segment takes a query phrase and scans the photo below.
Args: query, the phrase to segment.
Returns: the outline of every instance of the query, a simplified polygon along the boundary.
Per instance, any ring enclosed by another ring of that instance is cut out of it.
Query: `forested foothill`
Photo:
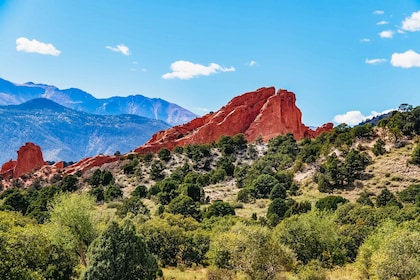
[[[353,127],[342,124],[314,139],[295,140],[292,134],[278,136],[265,143],[260,139],[248,144],[243,134],[223,136],[215,143],[163,149],[156,153],[121,155],[120,160],[83,173],[57,174],[48,180],[34,180],[30,188],[23,188],[19,178],[14,180],[13,187],[2,190],[0,197],[0,279],[309,279],[420,279],[420,107],[404,106],[373,125],[369,122]],[[181,272],[182,278],[174,276],[175,271]]]

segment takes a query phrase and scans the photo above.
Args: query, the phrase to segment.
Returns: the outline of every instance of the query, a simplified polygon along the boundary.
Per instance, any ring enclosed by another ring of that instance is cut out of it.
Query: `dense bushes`
[[[280,279],[287,270],[287,275],[299,279],[327,279],[328,269],[354,262],[360,278],[385,279],[411,279],[418,273],[420,251],[418,247],[420,212],[420,187],[416,182],[397,193],[391,184],[383,186],[381,181],[369,181],[374,185],[380,182],[381,193],[365,188],[365,168],[373,161],[369,154],[381,155],[385,153],[385,137],[379,139],[371,125],[351,127],[341,124],[330,133],[324,133],[315,139],[296,141],[291,134],[276,137],[263,146],[260,142],[247,145],[244,135],[223,136],[215,143],[204,145],[192,144],[172,150],[162,149],[156,154],[121,156],[120,172],[115,173],[117,163],[108,170],[96,169],[94,173],[54,176],[52,186],[41,187],[41,180],[35,181],[30,188],[23,188],[22,179],[13,180],[12,185],[17,187],[7,189],[0,194],[0,274],[10,278],[63,279],[77,278],[83,270],[82,279],[142,278],[154,279],[159,266],[207,268],[209,279],[234,279],[240,277],[255,279]],[[392,128],[393,137],[413,136],[419,128],[417,111],[396,112],[383,128]],[[238,201],[214,199],[222,193],[219,188],[234,197],[236,192],[229,188],[235,183],[239,190],[236,197]],[[353,190],[359,197],[354,203],[345,198]],[[418,144],[413,150],[411,163],[416,163]],[[303,176],[308,170],[317,174],[312,178]],[[315,182],[321,192],[332,193],[327,196],[317,193]],[[372,147],[366,141],[377,141]],[[309,191],[310,196],[299,196]]]

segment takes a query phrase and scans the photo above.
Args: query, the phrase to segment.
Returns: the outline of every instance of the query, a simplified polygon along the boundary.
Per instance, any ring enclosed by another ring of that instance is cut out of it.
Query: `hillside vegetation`
[[[124,154],[120,160],[81,174],[57,174],[48,180],[29,174],[12,182],[13,188],[4,189],[0,196],[0,275],[5,279],[280,279],[420,279],[420,107],[405,106],[374,126],[368,124],[352,127],[343,124],[313,139],[295,140],[291,134],[276,137],[267,142],[247,143],[243,135],[223,136],[214,144],[178,146],[172,151],[163,148],[156,154]]]

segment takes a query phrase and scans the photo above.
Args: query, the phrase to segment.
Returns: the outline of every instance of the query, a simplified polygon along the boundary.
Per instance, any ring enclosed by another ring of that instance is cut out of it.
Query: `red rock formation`
[[[3,165],[0,174],[1,176],[6,178],[9,177],[17,178],[24,174],[39,168],[43,166],[48,164],[43,159],[42,153],[40,147],[32,143],[28,142],[18,150],[18,157],[16,162],[11,160]]]
[[[0,172],[0,176],[6,179],[7,178],[13,177],[14,168],[16,167],[16,161],[13,161],[11,158],[9,161],[3,164],[1,169]]]
[[[201,144],[216,141],[223,135],[234,135],[242,132],[250,143],[255,140],[260,136],[266,141],[278,135],[283,135],[287,133],[293,133],[297,140],[306,137],[315,137],[324,131],[332,130],[333,124],[329,123],[322,126],[315,131],[304,125],[301,121],[302,114],[295,104],[296,100],[295,94],[286,90],[280,90],[276,93],[273,87],[261,88],[254,92],[249,92],[234,98],[226,105],[216,112],[195,119],[186,124],[173,127],[167,130],[158,132],[144,145],[134,150],[138,153],[155,152],[162,148],[172,149],[176,146],[181,146],[194,143]]]
[[[64,167],[64,161],[58,161],[60,162],[56,162],[53,166],[58,169],[63,169]]]
[[[86,158],[72,165],[65,168],[65,173],[69,174],[78,171],[84,171],[90,169],[94,167],[102,166],[104,164],[117,161],[121,158],[117,156],[115,156],[98,155],[94,157]]]

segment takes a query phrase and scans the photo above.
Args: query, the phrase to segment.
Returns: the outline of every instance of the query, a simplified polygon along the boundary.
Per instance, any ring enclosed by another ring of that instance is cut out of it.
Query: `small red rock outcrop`
[[[24,174],[34,170],[40,168],[48,163],[44,161],[42,154],[41,148],[33,143],[28,142],[17,151],[18,157],[16,161],[11,160],[3,165],[0,172],[0,176],[4,178],[11,178],[9,177],[15,178],[19,177]]]
[[[98,155],[93,157],[83,159],[80,161],[74,164],[67,167],[65,167],[65,173],[70,174],[70,173],[74,173],[78,171],[85,171],[91,169],[91,168],[101,166],[107,163],[109,163],[117,161],[121,158],[117,156]]]
[[[296,97],[294,93],[281,89],[276,92],[274,87],[268,88],[261,88],[256,91],[243,94],[232,99],[230,102],[215,113],[211,113],[195,119],[185,124],[173,127],[167,130],[156,133],[152,137],[147,143],[134,150],[137,153],[156,152],[162,148],[172,149],[176,146],[184,146],[188,144],[197,144],[210,143],[217,140],[223,135],[228,135],[232,136],[242,132],[250,143],[261,136],[265,142],[278,135],[283,135],[292,132],[297,140],[307,137],[312,138],[325,131],[330,131],[333,127],[333,123],[328,123],[314,130],[304,125],[301,120],[302,114],[300,110],[296,105]]]
[[[15,161],[11,159],[10,160],[2,165],[0,172],[0,176],[4,178],[9,178],[13,177],[14,171],[14,169],[16,165],[16,161]]]

